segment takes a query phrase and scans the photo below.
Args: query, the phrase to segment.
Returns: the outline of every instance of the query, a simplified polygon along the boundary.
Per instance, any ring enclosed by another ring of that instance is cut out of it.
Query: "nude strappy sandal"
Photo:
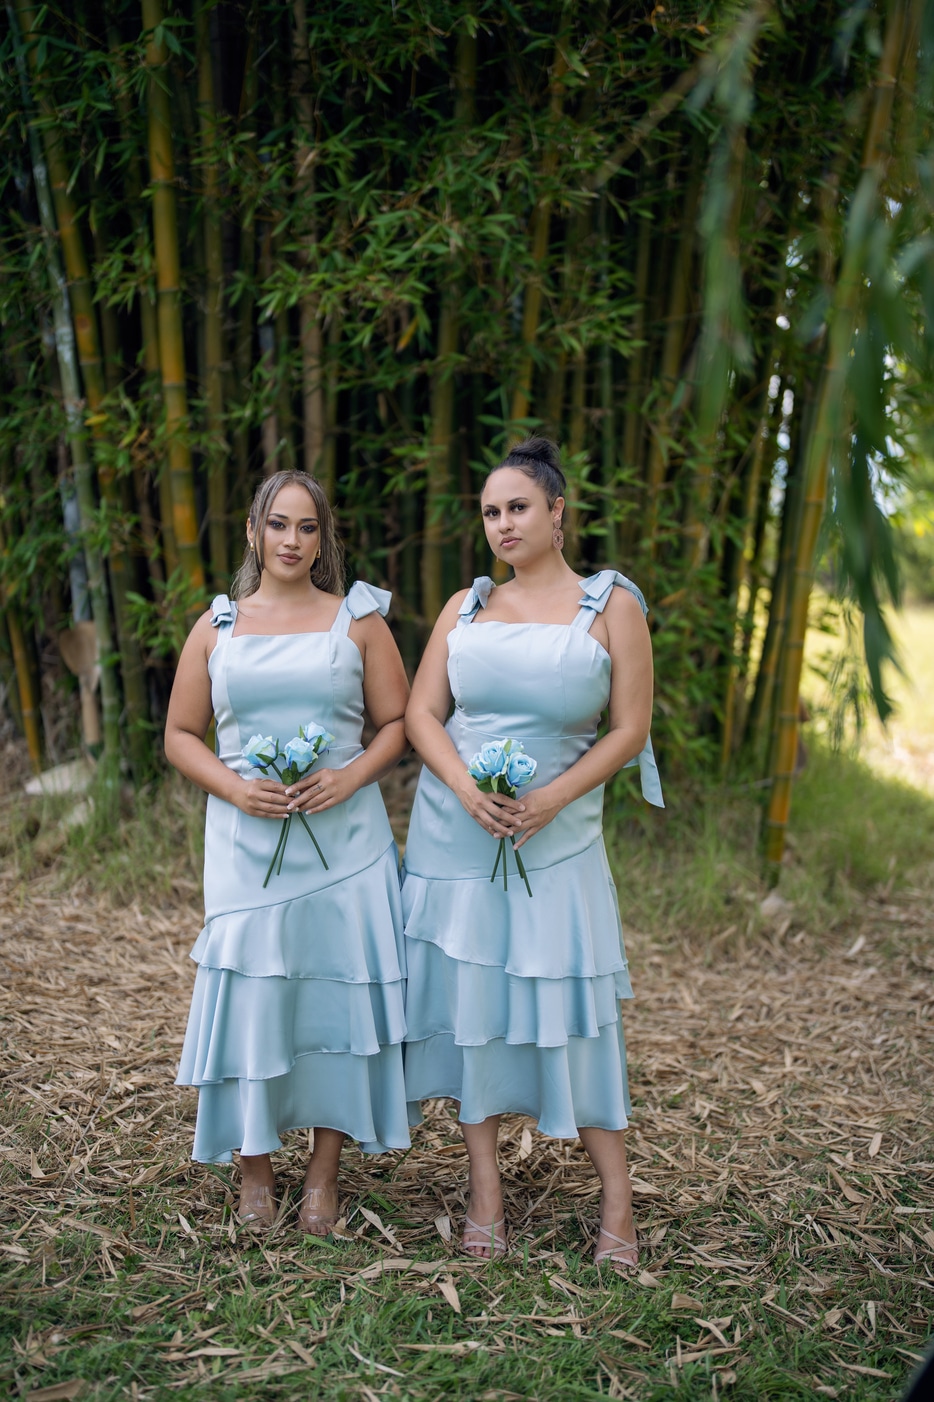
[[[594,1252],[594,1264],[598,1265],[605,1261],[609,1261],[614,1272],[623,1277],[634,1274],[639,1269],[638,1252],[638,1241],[634,1240],[630,1242],[625,1241],[601,1226],[599,1230],[598,1241],[600,1236],[608,1238],[617,1245]],[[636,1261],[629,1261],[624,1258],[622,1252],[636,1253]]]
[[[506,1254],[508,1248],[505,1233],[505,1217],[493,1222],[489,1227],[478,1224],[467,1214],[460,1246],[461,1253],[475,1260],[500,1259]],[[480,1235],[481,1239],[470,1242],[465,1241],[469,1231]],[[477,1252],[484,1250],[491,1252],[488,1257],[478,1256]],[[503,1237],[496,1234],[499,1228],[503,1229]]]

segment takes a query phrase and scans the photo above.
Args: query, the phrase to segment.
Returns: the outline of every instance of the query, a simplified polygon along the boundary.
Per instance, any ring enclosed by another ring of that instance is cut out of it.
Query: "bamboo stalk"
[[[147,39],[145,62],[148,73],[148,142],[157,288],[158,341],[167,438],[173,526],[179,566],[190,589],[196,594],[204,590],[205,579],[200,551],[190,444],[180,282],[180,266],[167,47],[159,31],[163,20],[162,0],[142,0],[142,20]]]
[[[529,415],[534,365],[534,348],[541,320],[552,208],[552,195],[549,186],[557,171],[558,161],[557,131],[562,115],[564,92],[564,77],[569,68],[563,49],[563,34],[557,40],[551,71],[549,113],[552,132],[543,152],[541,175],[542,190],[533,210],[531,225],[531,258],[532,270],[524,288],[521,336],[521,349],[511,403],[510,417],[513,422],[521,421]]]
[[[36,773],[41,772],[43,756],[41,717],[32,669],[29,658],[19,610],[12,602],[0,582],[0,600],[9,637],[13,658],[22,727],[31,766]],[[5,540],[0,527],[0,554],[5,553]]]
[[[128,80],[118,30],[112,24],[108,29],[108,43],[114,72],[112,91],[122,136],[128,151],[126,186],[138,268],[144,269],[149,258],[150,238],[143,206],[143,175],[138,147],[134,138],[133,119],[128,91]],[[170,482],[163,463],[154,471],[159,504],[159,529],[157,533],[149,501],[148,475],[139,464],[134,464],[134,485],[148,567],[153,578],[161,582],[178,567],[172,522]],[[145,398],[159,401],[160,369],[156,304],[145,286],[140,286],[138,301],[143,366],[147,384],[143,393]],[[161,547],[156,546],[161,537]]]
[[[650,438],[646,472],[645,542],[649,558],[654,559],[657,553],[660,498],[668,462],[669,442],[673,417],[673,401],[687,353],[691,277],[696,241],[695,224],[701,189],[702,169],[700,161],[695,159],[691,165],[685,189],[677,251],[672,272],[659,374],[660,401],[650,423]]]
[[[103,558],[95,541],[97,508],[82,411],[81,374],[90,400],[93,390],[98,406],[103,398],[103,384],[87,270],[73,204],[67,192],[67,169],[59,131],[47,99],[40,98],[46,161],[33,123],[28,124],[35,185],[44,235],[45,253],[51,288],[57,352],[87,567],[89,592],[101,666],[101,697],[103,724],[103,749],[101,767],[105,803],[113,803],[119,772],[120,736],[120,707]],[[15,0],[29,66],[37,73],[35,12],[27,0]],[[69,291],[79,293],[81,312],[72,316]],[[71,284],[66,283],[58,256],[58,246],[62,249]]]
[[[225,341],[223,315],[223,256],[220,202],[220,181],[217,155],[218,127],[215,101],[211,33],[211,16],[215,8],[213,0],[200,0],[196,18],[198,77],[197,93],[202,181],[205,288],[203,321],[205,369],[203,393],[206,411],[206,463],[209,549],[213,587],[218,590],[226,589],[229,577],[227,510],[227,449],[224,420],[224,382]]]
[[[296,118],[295,169],[295,201],[302,218],[300,265],[307,275],[313,269],[316,255],[317,227],[313,204],[314,186],[314,158],[313,137],[314,115],[305,0],[292,0],[293,32],[293,75]],[[325,439],[325,411],[323,373],[323,346],[318,292],[305,291],[299,300],[300,340],[302,359],[302,390],[305,470],[312,475],[316,472],[322,459]]]
[[[884,143],[889,127],[907,20],[906,0],[889,0],[884,42],[864,144],[862,175],[849,212],[842,264],[835,291],[826,362],[820,388],[814,426],[806,458],[801,526],[795,550],[789,622],[782,649],[777,730],[769,767],[771,786],[764,828],[764,850],[767,863],[776,877],[781,865],[790,807],[797,740],[800,683],[818,536],[824,512],[832,453],[844,438],[847,368],[861,301],[864,251],[871,217],[885,168]]]
[[[432,626],[444,603],[443,570],[444,544],[448,533],[442,513],[444,499],[450,491],[451,458],[455,415],[455,366],[459,343],[459,313],[454,260],[442,288],[437,338],[437,353],[431,379],[429,403],[430,431],[426,469],[425,512],[421,557],[421,613],[427,627]],[[463,25],[458,36],[456,67],[456,98],[452,135],[455,142],[460,142],[473,117],[476,76],[476,34],[473,26]]]

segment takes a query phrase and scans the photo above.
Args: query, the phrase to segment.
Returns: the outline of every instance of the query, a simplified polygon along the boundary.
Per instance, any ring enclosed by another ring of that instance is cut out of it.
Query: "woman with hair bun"
[[[206,920],[192,954],[198,966],[178,1082],[200,1089],[193,1158],[203,1162],[229,1162],[240,1151],[240,1222],[266,1228],[278,1218],[271,1156],[285,1130],[312,1126],[315,1137],[299,1205],[298,1222],[307,1233],[325,1236],[338,1220],[338,1172],[342,1142],[349,1134],[369,1153],[408,1146],[401,1049],[404,1032],[402,931],[396,848],[376,781],[396,764],[405,749],[404,712],[408,689],[401,658],[384,621],[391,595],[358,581],[344,597],[342,551],[320,483],[302,472],[280,472],[261,484],[246,521],[247,550],[230,598],[221,594],[191,632],[180,659],[168,713],[164,750],[171,763],[208,793],[204,877]],[[367,747],[360,744],[365,710],[376,733]],[[216,754],[203,742],[213,715],[216,723]]]
[[[600,1225],[594,1256],[620,1275],[637,1269],[638,1255],[624,1137],[630,1107],[619,1000],[631,996],[616,896],[602,837],[603,787],[622,766],[639,764],[644,797],[663,805],[651,744],[652,663],[645,602],[636,586],[612,569],[581,579],[562,556],[565,483],[557,450],[548,439],[532,438],[514,447],[483,484],[480,510],[493,554],[513,567],[513,579],[499,586],[483,577],[449,601],[438,620],[415,679],[405,721],[409,738],[424,761],[405,851],[403,892],[408,970],[406,1085],[415,1123],[420,1099],[449,1096],[456,1101],[469,1157],[469,1201],[461,1249],[483,1259],[505,1255],[507,1240],[497,1154],[498,1118],[509,1111],[533,1116],[544,1135],[581,1139],[602,1182]],[[528,760],[509,771],[516,797],[477,786],[507,739],[520,743],[537,768],[527,787]],[[520,867],[504,890],[502,864]],[[608,709],[607,731],[597,740],[598,721]]]

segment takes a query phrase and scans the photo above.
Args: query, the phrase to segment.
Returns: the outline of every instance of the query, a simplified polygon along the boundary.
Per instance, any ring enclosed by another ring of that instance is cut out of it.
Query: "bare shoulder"
[[[193,626],[189,635],[188,644],[198,647],[212,649],[217,636],[217,631],[213,624],[213,617],[211,609],[208,609],[198,618]]]
[[[609,627],[621,627],[628,628],[645,627],[645,617],[639,601],[631,591],[624,587],[614,587],[606,604],[604,612]]]
[[[391,631],[386,621],[377,610],[373,611],[357,619],[351,619],[350,632],[353,637],[364,641],[375,642],[392,636]]]
[[[460,610],[470,594],[472,589],[468,588],[459,591],[448,599],[439,615],[436,627],[440,629],[443,625],[448,631],[456,623]]]

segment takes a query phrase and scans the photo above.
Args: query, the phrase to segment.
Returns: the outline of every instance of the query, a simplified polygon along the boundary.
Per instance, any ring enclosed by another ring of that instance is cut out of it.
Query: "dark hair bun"
[[[558,472],[562,471],[559,451],[556,445],[549,439],[543,436],[534,436],[513,446],[508,452],[503,465],[513,465],[513,460],[522,459],[549,467]]]
[[[559,496],[564,496],[566,492],[566,480],[562,470],[559,451],[555,443],[543,436],[533,436],[517,444],[509,450],[501,465],[503,467],[512,467],[521,471],[544,490],[550,508]]]

